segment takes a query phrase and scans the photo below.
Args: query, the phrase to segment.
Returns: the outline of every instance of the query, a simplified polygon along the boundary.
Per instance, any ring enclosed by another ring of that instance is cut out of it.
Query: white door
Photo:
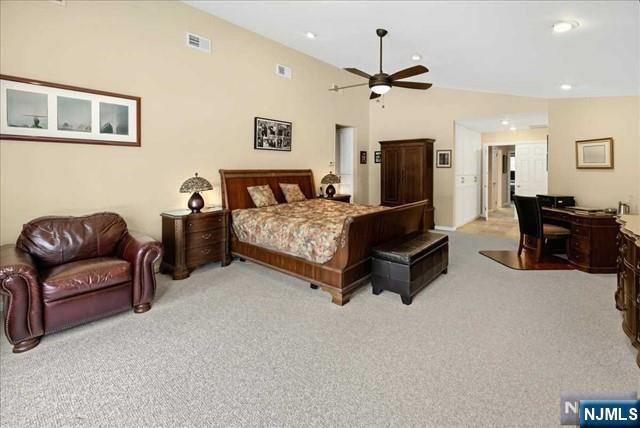
[[[540,143],[534,143],[520,144],[516,145],[515,156],[516,168],[515,175],[516,195],[527,196],[534,196],[538,194],[546,194],[548,186],[547,157],[547,145],[545,141]]]
[[[337,129],[336,146],[336,169],[335,173],[340,176],[341,182],[339,186],[336,186],[339,192],[352,195],[352,201],[355,197],[354,162],[354,128],[346,127],[341,127]]]
[[[488,195],[489,191],[489,179],[490,175],[489,170],[489,146],[485,145],[482,148],[482,204],[481,202],[482,210],[482,217],[488,220],[488,215],[489,209],[488,207],[489,199]]]
[[[463,225],[478,218],[481,214],[482,196],[481,187],[481,164],[482,160],[481,149],[481,135],[479,132],[470,130],[457,124],[455,126],[455,148],[454,152],[455,158],[454,162],[456,186],[455,187],[455,208],[454,223],[456,227]]]

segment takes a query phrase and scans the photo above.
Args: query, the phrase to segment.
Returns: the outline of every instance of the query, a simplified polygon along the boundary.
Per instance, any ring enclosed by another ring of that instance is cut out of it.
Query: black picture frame
[[[375,151],[374,154],[374,163],[380,164],[382,160],[382,152],[380,151]]]
[[[360,164],[367,164],[367,152],[365,151],[360,151]]]
[[[254,117],[254,150],[284,151],[289,152],[292,150],[292,122],[260,117]]]
[[[452,168],[452,150],[448,149],[449,150],[436,150],[436,168]]]

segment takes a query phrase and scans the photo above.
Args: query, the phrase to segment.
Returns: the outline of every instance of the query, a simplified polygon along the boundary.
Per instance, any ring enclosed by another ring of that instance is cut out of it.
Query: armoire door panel
[[[392,148],[385,148],[383,155],[383,162],[381,166],[381,182],[382,186],[381,203],[384,205],[402,204],[401,193],[401,182],[402,178],[401,174],[402,168],[402,149],[394,147]]]
[[[425,151],[424,144],[420,146],[408,146],[403,148],[402,153],[402,170],[404,171],[401,195],[403,204],[418,201],[424,199],[424,185]]]

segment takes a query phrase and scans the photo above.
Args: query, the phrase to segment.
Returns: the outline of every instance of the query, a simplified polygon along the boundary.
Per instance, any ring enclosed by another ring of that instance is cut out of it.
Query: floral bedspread
[[[266,207],[234,210],[232,214],[234,231],[240,241],[263,247],[296,256],[318,263],[325,263],[331,259],[336,251],[345,220],[348,216],[355,216],[388,209],[386,207],[352,204],[322,199],[313,199],[299,202],[280,204]]]

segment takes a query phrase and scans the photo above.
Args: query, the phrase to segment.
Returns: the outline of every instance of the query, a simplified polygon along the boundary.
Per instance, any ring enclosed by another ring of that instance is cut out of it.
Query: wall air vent
[[[276,74],[277,74],[282,77],[289,79],[291,79],[292,75],[292,71],[291,68],[280,64],[276,64]]]
[[[190,47],[207,53],[211,53],[212,45],[210,40],[204,37],[200,36],[196,34],[187,32],[186,35],[186,44]]]

